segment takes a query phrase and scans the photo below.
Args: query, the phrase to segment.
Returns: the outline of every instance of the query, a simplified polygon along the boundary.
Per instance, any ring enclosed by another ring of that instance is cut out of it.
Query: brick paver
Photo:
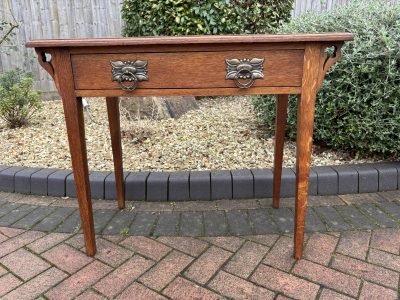
[[[15,289],[3,297],[2,299],[11,300],[17,299],[21,300],[28,299],[32,299],[41,294],[52,287],[60,282],[68,276],[60,270],[56,268],[52,268],[47,270],[36,277],[25,283],[16,289]]]
[[[357,295],[359,287],[361,283],[360,279],[349,275],[315,263],[305,260],[299,260],[296,264],[293,270],[293,273],[296,274],[323,285],[353,296]]]
[[[130,284],[151,267],[153,266],[154,262],[148,259],[136,255],[115,270],[100,281],[94,286],[98,291],[110,298],[114,297],[123,290]]]
[[[400,192],[380,197],[380,193],[364,198],[383,208],[393,220],[393,228],[382,228],[384,224],[379,224],[372,229],[362,229],[360,217],[368,215],[360,214],[353,220],[347,216],[345,225],[337,224],[341,220],[335,212],[350,212],[361,207],[374,212],[358,195],[353,202],[351,194],[344,197],[348,204],[323,198],[313,197],[313,208],[319,221],[326,221],[335,232],[326,232],[325,228],[320,232],[306,233],[303,259],[297,262],[292,258],[293,244],[293,234],[269,233],[277,225],[266,223],[268,234],[253,235],[261,230],[261,223],[253,223],[255,214],[239,202],[228,209],[229,201],[218,201],[219,205],[229,211],[219,210],[215,202],[211,201],[208,208],[206,201],[200,205],[184,204],[175,212],[189,216],[190,209],[194,209],[192,216],[203,216],[201,237],[154,236],[129,236],[117,233],[97,236],[98,253],[91,259],[84,254],[83,236],[76,225],[70,227],[70,233],[51,233],[26,230],[9,227],[0,227],[0,299],[146,299],[274,299],[278,300],[297,299],[398,299],[400,276],[400,220],[396,219],[397,214],[386,210],[399,206]],[[134,204],[151,215],[157,215],[157,209],[167,212],[173,210],[169,204],[147,203]],[[239,223],[245,220],[252,227],[252,235],[226,236],[234,223],[234,234],[241,233]],[[101,208],[101,216],[114,216],[112,221],[117,222],[113,206],[106,204],[93,206]],[[22,195],[18,197],[6,197],[12,201],[21,201],[27,205],[44,205],[44,199],[24,201]],[[149,228],[145,218],[141,218],[135,228]],[[3,205],[5,210],[14,209],[17,205]],[[258,213],[260,208],[254,204],[249,208]],[[172,226],[176,226],[175,222],[164,222],[163,226]],[[50,199],[52,205],[66,202]],[[274,211],[274,218],[285,214]],[[98,221],[98,232],[104,226]],[[165,228],[161,231],[170,234],[170,229]],[[249,223],[242,217],[249,216]],[[264,214],[270,208],[263,208]],[[330,207],[321,211],[320,207]],[[128,209],[123,215],[130,214]]]
[[[160,262],[156,265],[149,271],[139,278],[139,281],[143,283],[147,286],[155,290],[159,291],[162,289],[178,275],[182,270],[186,268],[193,259],[187,255],[174,250],[169,254]]]
[[[285,271],[289,271],[292,267],[295,261],[293,257],[293,239],[286,236],[281,236],[275,244],[275,246],[268,253],[266,257],[263,262],[268,265]]]
[[[91,286],[96,282],[103,277],[112,270],[112,268],[98,261],[94,261],[56,286],[46,293],[46,296],[50,299],[62,300],[65,299],[70,299],[79,294],[83,291]]]
[[[232,254],[225,250],[212,246],[197,259],[188,269],[185,273],[185,276],[200,284],[205,284],[219,269],[228,259]]]
[[[305,253],[304,257],[310,260],[327,266],[331,258],[331,256],[335,249],[338,241],[338,238],[332,236],[327,234],[316,233],[309,239],[305,248]]]
[[[226,264],[225,269],[229,272],[243,278],[247,278],[253,271],[265,256],[269,249],[268,247],[249,241],[243,245],[241,249],[237,251],[230,261]]]
[[[370,239],[371,233],[368,231],[349,231],[342,234],[337,248],[337,252],[356,258],[361,259],[365,259],[369,248]]]
[[[271,290],[283,293],[290,297],[294,297],[298,299],[314,299],[318,293],[319,285],[316,284],[295,276],[270,267],[264,265],[260,265],[252,276],[250,280]]]
[[[237,299],[253,299],[262,300],[273,299],[274,293],[264,288],[258,286],[248,281],[228,273],[221,271],[217,275],[211,282],[209,285],[212,289],[230,298]]]
[[[41,258],[22,248],[21,248],[16,251],[9,254],[1,259],[0,262],[2,264],[6,267],[13,273],[21,278],[25,281],[29,280],[50,267],[50,264],[49,264]]]
[[[394,290],[389,289],[378,285],[367,282],[364,283],[360,296],[360,299],[379,300],[383,299],[388,300],[394,300],[398,299],[398,293]]]
[[[88,257],[84,254],[68,245],[61,244],[45,252],[42,256],[62,270],[68,272],[72,274],[85,266],[91,262],[92,258]]]
[[[181,300],[194,299],[208,299],[212,300],[223,299],[225,298],[215,293],[188,280],[181,277],[178,277],[172,282],[164,289],[163,294],[173,299]]]

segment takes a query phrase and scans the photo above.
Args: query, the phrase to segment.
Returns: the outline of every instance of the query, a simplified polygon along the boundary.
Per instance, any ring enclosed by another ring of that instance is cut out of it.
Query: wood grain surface
[[[111,46],[116,45],[120,46],[135,45],[151,45],[174,44],[191,44],[214,43],[218,44],[227,43],[231,43],[235,44],[240,43],[264,43],[287,42],[309,42],[344,41],[352,40],[354,36],[350,33],[337,32],[339,33],[325,33],[303,34],[292,34],[270,35],[266,34],[246,35],[221,35],[177,36],[171,37],[167,36],[147,37],[117,38],[80,39],[45,39],[28,41],[26,44],[27,47],[75,47],[88,46],[92,47],[99,46]]]
[[[110,61],[125,61],[144,60],[148,61],[148,81],[139,82],[137,89],[167,89],[214,88],[235,87],[234,80],[225,80],[226,72],[226,66],[225,59],[234,58],[264,58],[264,79],[255,80],[254,87],[269,86],[301,86],[303,58],[303,50],[273,50],[269,51],[241,51],[219,52],[147,53],[119,54],[103,54],[71,55],[76,90],[101,89],[120,89],[119,83],[112,81],[112,69]]]

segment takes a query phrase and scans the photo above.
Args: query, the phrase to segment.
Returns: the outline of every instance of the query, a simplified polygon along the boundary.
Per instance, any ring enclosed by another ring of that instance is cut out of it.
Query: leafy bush
[[[122,16],[125,23],[124,35],[128,36],[169,35],[167,36],[182,35],[217,34],[235,34],[272,32],[282,24],[282,22],[289,20],[293,2],[293,0],[213,0],[150,0],[146,1],[130,0],[124,0],[122,8]]]
[[[325,78],[325,82],[318,95],[315,122],[314,140],[319,143],[335,149],[342,149],[348,151],[357,157],[372,155],[377,155],[383,157],[399,157],[400,153],[400,3],[390,6],[382,1],[373,0],[369,1],[357,1],[337,9],[333,13],[308,14],[293,20],[281,28],[280,32],[322,32],[343,31],[355,33],[354,41],[346,43],[342,50],[342,59],[332,67]],[[273,128],[275,116],[275,98],[265,96],[255,97],[254,106],[261,120],[268,128]],[[295,138],[296,132],[296,101],[294,97],[289,101],[287,135],[291,138]]]
[[[5,120],[9,127],[13,128],[20,127],[29,123],[29,121],[35,112],[41,108],[40,96],[39,92],[32,90],[33,80],[31,74],[25,74],[18,69],[16,70],[8,71],[0,76],[0,117]]]

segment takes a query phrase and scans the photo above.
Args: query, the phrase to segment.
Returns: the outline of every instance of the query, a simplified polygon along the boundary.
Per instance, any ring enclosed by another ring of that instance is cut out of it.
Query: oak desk
[[[38,55],[39,63],[53,78],[62,97],[74,175],[87,255],[94,256],[96,249],[88,171],[81,97],[106,96],[114,162],[118,203],[119,208],[124,208],[124,191],[118,96],[154,96],[185,95],[198,96],[264,94],[277,94],[277,105],[273,197],[273,206],[278,209],[282,166],[284,136],[288,98],[288,94],[299,94],[297,120],[297,141],[294,257],[298,259],[302,255],[314,117],[316,95],[323,81],[325,73],[340,58],[340,49],[344,42],[352,39],[352,33],[331,33],[327,34],[212,36],[158,37],[101,39],[34,40],[27,43],[27,47],[34,47]],[[333,54],[328,55],[325,50],[329,47],[333,48]]]

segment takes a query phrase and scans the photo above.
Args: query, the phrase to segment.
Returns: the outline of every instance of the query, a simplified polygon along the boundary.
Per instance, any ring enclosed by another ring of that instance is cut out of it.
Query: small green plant
[[[120,235],[124,236],[128,236],[129,234],[129,228],[125,227],[126,228],[122,228],[120,231]]]
[[[31,74],[26,74],[18,69],[6,72],[0,76],[0,116],[7,124],[11,128],[17,128],[28,124],[35,112],[37,112],[41,107],[41,102],[40,93],[33,90],[32,86],[33,84],[33,80]]]
[[[280,32],[286,33],[309,32],[353,32],[355,41],[345,43],[342,52],[342,58],[330,69],[318,94],[316,106],[314,139],[318,144],[335,149],[345,150],[357,157],[376,155],[380,157],[395,158],[400,156],[400,3],[389,5],[386,1],[378,0],[353,1],[348,5],[336,8],[333,12],[323,13],[310,13],[293,20],[281,28]],[[275,98],[267,96],[256,97],[254,102],[256,111],[260,119],[267,128],[274,129],[275,115]],[[296,136],[296,97],[291,97],[289,103],[286,134],[293,140]]]
[[[122,7],[122,17],[125,23],[124,36],[131,36],[168,35],[168,36],[181,35],[237,34],[273,32],[277,28],[284,22],[290,19],[290,15],[293,4],[293,0],[200,0],[195,1],[191,0],[149,0],[145,1],[131,0],[124,0]]]

